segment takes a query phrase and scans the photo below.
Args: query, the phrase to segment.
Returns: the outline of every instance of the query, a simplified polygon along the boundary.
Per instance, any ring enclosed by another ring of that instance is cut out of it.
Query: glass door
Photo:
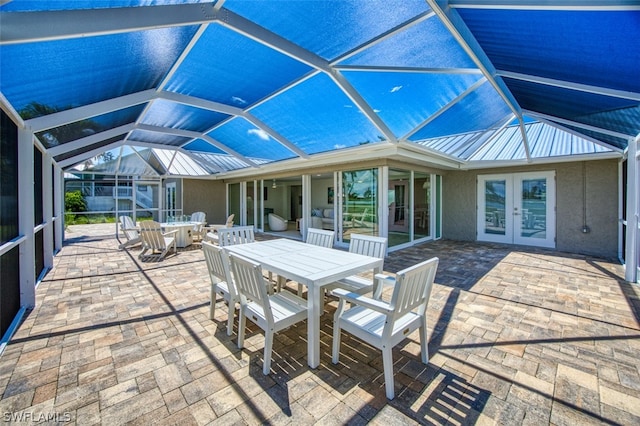
[[[555,172],[531,172],[502,175],[486,175],[478,177],[478,240],[512,244],[519,244],[544,247],[555,247]]]

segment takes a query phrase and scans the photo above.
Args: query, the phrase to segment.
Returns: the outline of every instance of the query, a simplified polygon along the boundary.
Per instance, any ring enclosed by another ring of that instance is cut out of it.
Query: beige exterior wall
[[[600,160],[594,161],[563,163],[524,167],[517,167],[448,172],[443,178],[443,238],[468,241],[476,241],[477,174],[511,173],[533,171],[552,170],[556,172],[556,250],[595,255],[613,258],[617,257],[618,240],[618,160]],[[583,222],[591,229],[589,233],[582,233]],[[586,209],[586,223],[583,219],[583,205]],[[586,182],[586,190],[583,189],[583,181]]]
[[[183,179],[183,212],[187,215],[197,211],[203,211],[206,215],[207,224],[216,224],[225,223],[227,217],[226,212],[226,185],[223,181],[217,180],[187,179]]]

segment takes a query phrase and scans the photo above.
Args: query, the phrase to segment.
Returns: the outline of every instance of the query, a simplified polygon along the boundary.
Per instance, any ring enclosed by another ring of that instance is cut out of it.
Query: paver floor
[[[113,225],[70,226],[65,245],[37,290],[37,305],[26,317],[0,357],[0,423],[119,424],[178,424],[183,425],[252,424],[536,424],[573,425],[594,424],[640,424],[640,286],[625,283],[623,267],[613,260],[528,248],[488,244],[438,241],[391,253],[385,262],[385,271],[391,273],[435,255],[441,260],[428,311],[430,364],[421,364],[417,334],[412,334],[394,349],[396,399],[385,399],[381,353],[354,338],[343,334],[340,364],[331,364],[332,315],[338,303],[328,298],[321,324],[321,366],[311,370],[306,363],[306,321],[276,335],[271,375],[262,376],[263,333],[249,322],[245,349],[236,348],[236,336],[226,336],[227,307],[218,300],[215,320],[209,320],[209,280],[202,252],[197,243],[160,262],[140,262],[137,247],[119,251]]]

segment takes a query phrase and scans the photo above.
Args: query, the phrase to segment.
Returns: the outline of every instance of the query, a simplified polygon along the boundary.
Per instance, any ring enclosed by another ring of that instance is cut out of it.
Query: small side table
[[[296,218],[296,230],[300,231],[301,222],[302,218]]]

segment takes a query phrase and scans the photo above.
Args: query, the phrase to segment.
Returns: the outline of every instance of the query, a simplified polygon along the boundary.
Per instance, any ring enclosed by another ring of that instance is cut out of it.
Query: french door
[[[478,240],[512,244],[517,244],[555,248],[555,172],[551,171],[478,176],[478,212],[477,216]]]

